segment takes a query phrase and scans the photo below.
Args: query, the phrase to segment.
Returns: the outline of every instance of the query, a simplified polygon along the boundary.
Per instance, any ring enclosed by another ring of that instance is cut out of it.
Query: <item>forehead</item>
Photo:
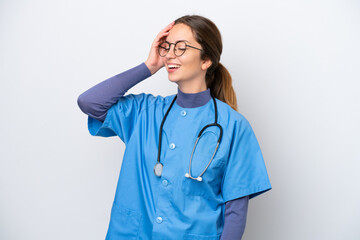
[[[169,32],[169,34],[166,39],[169,42],[175,42],[181,40],[186,40],[190,42],[191,43],[196,42],[196,41],[193,35],[192,31],[190,27],[184,24],[180,23],[173,26],[173,27]]]

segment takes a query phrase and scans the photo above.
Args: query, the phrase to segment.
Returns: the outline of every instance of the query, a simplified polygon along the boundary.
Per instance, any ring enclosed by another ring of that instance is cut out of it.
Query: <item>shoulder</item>
[[[245,131],[252,131],[252,128],[249,121],[248,120],[243,114],[235,110],[230,106],[226,103],[218,99],[216,99],[217,106],[218,110],[218,121],[222,126],[226,126],[225,131],[229,138],[232,139],[236,136],[238,137]]]
[[[129,94],[128,94],[119,98],[119,101],[134,101],[143,102],[154,103],[161,102],[165,101],[165,97],[158,95],[156,96],[150,93],[131,93]]]
[[[165,97],[160,95],[154,95],[150,93],[131,93],[126,95],[119,98],[118,103],[120,105],[123,107],[127,108],[132,107],[138,107],[142,109],[140,110],[145,110],[150,108],[153,107],[158,107],[158,106],[170,104],[176,94],[170,95]]]
[[[219,121],[225,122],[229,124],[238,124],[243,123],[247,124],[249,122],[248,121],[245,116],[241,113],[235,110],[230,106],[226,103],[216,98],[216,100],[218,111],[218,115]]]

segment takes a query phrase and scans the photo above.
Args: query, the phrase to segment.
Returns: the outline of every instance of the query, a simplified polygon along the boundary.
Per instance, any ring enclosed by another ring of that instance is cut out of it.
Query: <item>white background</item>
[[[233,1],[108,1],[0,0],[0,176],[0,240],[13,240],[104,239],[106,232],[125,145],[117,138],[92,137],[87,130],[87,118],[77,106],[77,96],[97,83],[137,65],[146,60],[152,41],[160,30],[173,20],[185,14],[200,14],[214,21],[222,33],[224,48],[221,61],[231,73],[238,100],[239,110],[250,122],[260,143],[273,189],[251,200],[244,240],[336,240],[360,240],[360,152],[360,110],[360,5],[359,1],[343,0],[267,1],[263,0]],[[177,85],[168,80],[163,68],[155,75],[132,88],[128,93],[144,92],[165,96],[176,93]]]

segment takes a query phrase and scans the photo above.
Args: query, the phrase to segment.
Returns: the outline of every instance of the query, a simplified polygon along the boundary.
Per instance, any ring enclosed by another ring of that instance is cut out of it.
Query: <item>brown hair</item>
[[[226,68],[220,63],[220,56],[222,52],[222,41],[220,32],[214,23],[210,20],[204,17],[197,15],[186,15],[175,20],[175,24],[183,23],[191,28],[194,35],[194,37],[201,46],[203,50],[201,56],[202,59],[209,59],[212,61],[212,65],[208,69],[206,75],[206,84],[210,91],[213,96],[226,103],[230,106],[237,111],[237,104],[236,95],[234,90],[232,86],[232,79],[230,74]]]

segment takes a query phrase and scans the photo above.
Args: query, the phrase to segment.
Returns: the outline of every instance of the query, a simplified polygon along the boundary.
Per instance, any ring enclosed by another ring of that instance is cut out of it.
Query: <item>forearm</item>
[[[240,240],[242,237],[245,229],[247,213],[248,209],[248,202],[249,198],[250,197],[247,196],[226,202],[225,207],[225,213],[224,226],[222,234],[220,240]]]
[[[94,86],[83,93],[78,97],[78,104],[81,110],[86,114],[100,121],[104,121],[108,110],[111,106],[117,102],[120,97],[124,96],[125,93],[132,87],[143,80],[152,75],[148,67],[143,63],[135,67],[112,77]]]

